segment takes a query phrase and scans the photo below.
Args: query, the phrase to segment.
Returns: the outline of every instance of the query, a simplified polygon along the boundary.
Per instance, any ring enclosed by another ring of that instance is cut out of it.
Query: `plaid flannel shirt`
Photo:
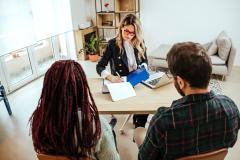
[[[204,94],[197,94],[186,96],[172,103],[171,107],[160,107],[152,118],[143,144],[139,148],[138,160],[175,159],[181,157],[201,153],[208,152],[222,148],[226,148],[231,147],[235,144],[240,126],[240,115],[237,107],[231,99],[222,95],[216,95],[212,92]]]

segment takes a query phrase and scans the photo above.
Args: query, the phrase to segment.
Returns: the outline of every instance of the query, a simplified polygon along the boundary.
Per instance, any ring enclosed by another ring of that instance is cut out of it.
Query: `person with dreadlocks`
[[[43,85],[41,96],[36,109],[33,113],[30,119],[30,127],[34,148],[37,153],[40,153],[52,155],[61,155],[80,159],[80,157],[89,157],[93,159],[104,160],[120,160],[112,131],[112,129],[104,117],[99,116],[98,110],[91,93],[87,81],[86,76],[80,64],[72,60],[62,60],[54,63],[48,70],[45,75]]]

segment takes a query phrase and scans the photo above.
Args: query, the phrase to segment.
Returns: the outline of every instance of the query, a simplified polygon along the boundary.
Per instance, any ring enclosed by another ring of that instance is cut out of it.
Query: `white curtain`
[[[43,39],[49,37],[65,32],[72,30],[72,25],[70,7],[69,0],[40,0],[42,1],[36,0],[30,0],[30,2],[33,14],[34,27],[36,35],[37,40]]]
[[[0,5],[0,55],[3,55],[12,51],[26,47],[34,43],[39,40],[43,39],[65,32],[69,31],[73,29],[72,24],[70,6],[69,0],[0,0]]]
[[[29,45],[34,42],[35,38],[34,32],[33,29],[33,21],[31,9],[29,4],[27,0],[6,0],[8,1],[1,0],[0,3],[0,51],[0,55],[2,55],[14,50],[19,49],[28,45]]]

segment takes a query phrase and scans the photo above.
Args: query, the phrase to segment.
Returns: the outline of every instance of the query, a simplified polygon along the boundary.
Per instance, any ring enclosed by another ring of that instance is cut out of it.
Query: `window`
[[[10,85],[13,85],[22,80],[32,75],[33,73],[33,72],[30,61],[29,57],[29,53],[28,53],[27,49],[23,49],[15,52],[10,53],[4,56],[5,66],[6,66],[7,76],[9,80]]]
[[[48,39],[40,41],[38,43],[33,46],[33,53],[35,60],[37,64],[37,70],[40,74],[46,71],[51,65],[55,60],[52,46],[51,39]]]

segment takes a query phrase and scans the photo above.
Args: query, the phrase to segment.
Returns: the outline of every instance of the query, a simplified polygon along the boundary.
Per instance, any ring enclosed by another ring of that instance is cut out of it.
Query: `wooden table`
[[[139,84],[134,88],[137,96],[114,102],[112,100],[110,94],[102,94],[101,90],[102,88],[102,79],[98,78],[89,78],[88,81],[91,91],[99,112],[101,114],[151,114],[155,112],[159,107],[164,106],[168,107],[171,105],[172,101],[177,99],[181,97],[180,96],[174,87],[173,83],[163,86],[157,89],[151,89],[142,84]]]

